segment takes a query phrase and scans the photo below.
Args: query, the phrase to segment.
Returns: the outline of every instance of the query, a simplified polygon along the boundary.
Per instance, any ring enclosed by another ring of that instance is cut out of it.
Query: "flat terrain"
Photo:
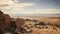
[[[60,23],[60,17],[51,17],[39,16],[21,16],[19,17],[25,19],[36,20],[46,22],[58,23]]]

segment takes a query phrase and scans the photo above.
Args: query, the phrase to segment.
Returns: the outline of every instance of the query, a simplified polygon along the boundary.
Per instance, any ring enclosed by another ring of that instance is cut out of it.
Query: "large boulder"
[[[16,22],[17,27],[20,27],[25,24],[25,20],[24,19],[16,18],[15,22]]]
[[[8,14],[4,14],[0,9],[0,29],[4,29],[7,28],[5,29],[9,28],[9,26],[11,19],[9,15]]]
[[[9,15],[8,14],[4,14],[5,23],[4,24],[4,28],[6,29],[10,28],[11,19]]]
[[[5,20],[4,22],[5,19],[3,13],[3,11],[2,13],[0,9],[0,29],[3,28],[4,24]]]
[[[23,24],[24,26],[25,20],[23,19],[17,18],[17,19],[12,21],[11,17],[7,14],[4,14],[1,10],[0,13],[0,29],[5,32],[8,31],[9,32],[17,30],[15,29],[22,26]]]

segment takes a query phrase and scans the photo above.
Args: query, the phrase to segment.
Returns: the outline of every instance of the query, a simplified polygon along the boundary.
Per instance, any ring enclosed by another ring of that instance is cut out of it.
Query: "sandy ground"
[[[60,28],[59,27],[49,26],[51,25],[43,26],[39,25],[35,26],[34,24],[36,24],[32,21],[26,21],[25,25],[23,26],[24,30],[25,28],[27,32],[23,33],[19,33],[22,34],[60,34]],[[41,18],[44,22],[49,21],[47,22],[59,23],[60,23],[60,19],[55,18],[51,19],[53,18],[45,18],[43,19]],[[10,33],[4,33],[7,34],[12,34]],[[47,27],[47,28],[46,29],[46,27]],[[31,30],[32,30],[32,31],[31,32]]]

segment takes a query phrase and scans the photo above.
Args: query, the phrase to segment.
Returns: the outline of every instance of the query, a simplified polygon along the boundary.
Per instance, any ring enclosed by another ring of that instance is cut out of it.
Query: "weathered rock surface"
[[[20,26],[24,25],[25,22],[24,19],[17,18],[17,19],[12,21],[11,17],[7,14],[4,14],[0,9],[0,28],[2,31],[0,32],[4,31],[3,32],[8,31],[12,32],[10,31],[16,31],[14,30],[18,27],[22,27]]]

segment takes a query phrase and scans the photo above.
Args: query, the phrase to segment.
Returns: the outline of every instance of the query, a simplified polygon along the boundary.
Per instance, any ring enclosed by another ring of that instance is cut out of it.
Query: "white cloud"
[[[33,11],[31,10],[26,10],[22,8],[21,7],[21,11],[19,7],[18,12],[16,7],[16,10],[15,10],[11,12],[9,12],[9,10],[4,13],[13,14],[60,14],[60,9],[34,9]],[[12,8],[12,10],[13,10],[13,9]]]
[[[19,2],[16,0],[13,2],[14,1],[10,0],[0,0],[0,7],[4,8],[2,7],[4,7],[5,10],[7,8],[5,7],[10,8],[19,7],[17,8],[23,7],[34,6],[36,4],[32,3],[19,3],[21,4],[13,3],[15,2]]]
[[[53,9],[47,8],[49,9],[45,9],[39,10],[40,9],[35,10],[39,12],[39,13],[46,14],[60,14],[60,9]]]
[[[16,3],[20,2],[21,1],[15,0],[11,0],[14,1]]]
[[[25,11],[21,13],[24,14],[60,14],[60,9],[52,9],[48,8],[50,9],[39,9],[27,10],[29,9],[25,10],[23,10]]]
[[[3,9],[9,9],[13,7],[14,6],[14,2],[13,2],[10,0],[0,0],[0,8]]]
[[[10,0],[0,0],[0,6],[6,5],[10,5],[14,3]]]
[[[25,7],[34,6],[36,4],[32,3],[18,3],[20,4],[14,3],[19,1],[15,0],[14,1],[14,2],[11,0],[0,0],[0,9],[2,9],[4,13],[10,14],[14,14],[18,13],[16,14],[21,13],[19,14],[25,13],[24,11],[25,9],[24,10]]]
[[[33,3],[20,3],[21,6],[35,6],[35,4]]]
[[[0,9],[1,9],[5,12],[3,13],[12,14],[60,14],[60,9],[49,9],[51,8],[47,9],[37,9],[29,10],[27,9],[26,11],[25,7],[34,6],[36,5],[33,3],[18,3],[20,4],[15,3],[11,0],[0,0]],[[15,0],[15,2],[19,2],[16,0]]]

